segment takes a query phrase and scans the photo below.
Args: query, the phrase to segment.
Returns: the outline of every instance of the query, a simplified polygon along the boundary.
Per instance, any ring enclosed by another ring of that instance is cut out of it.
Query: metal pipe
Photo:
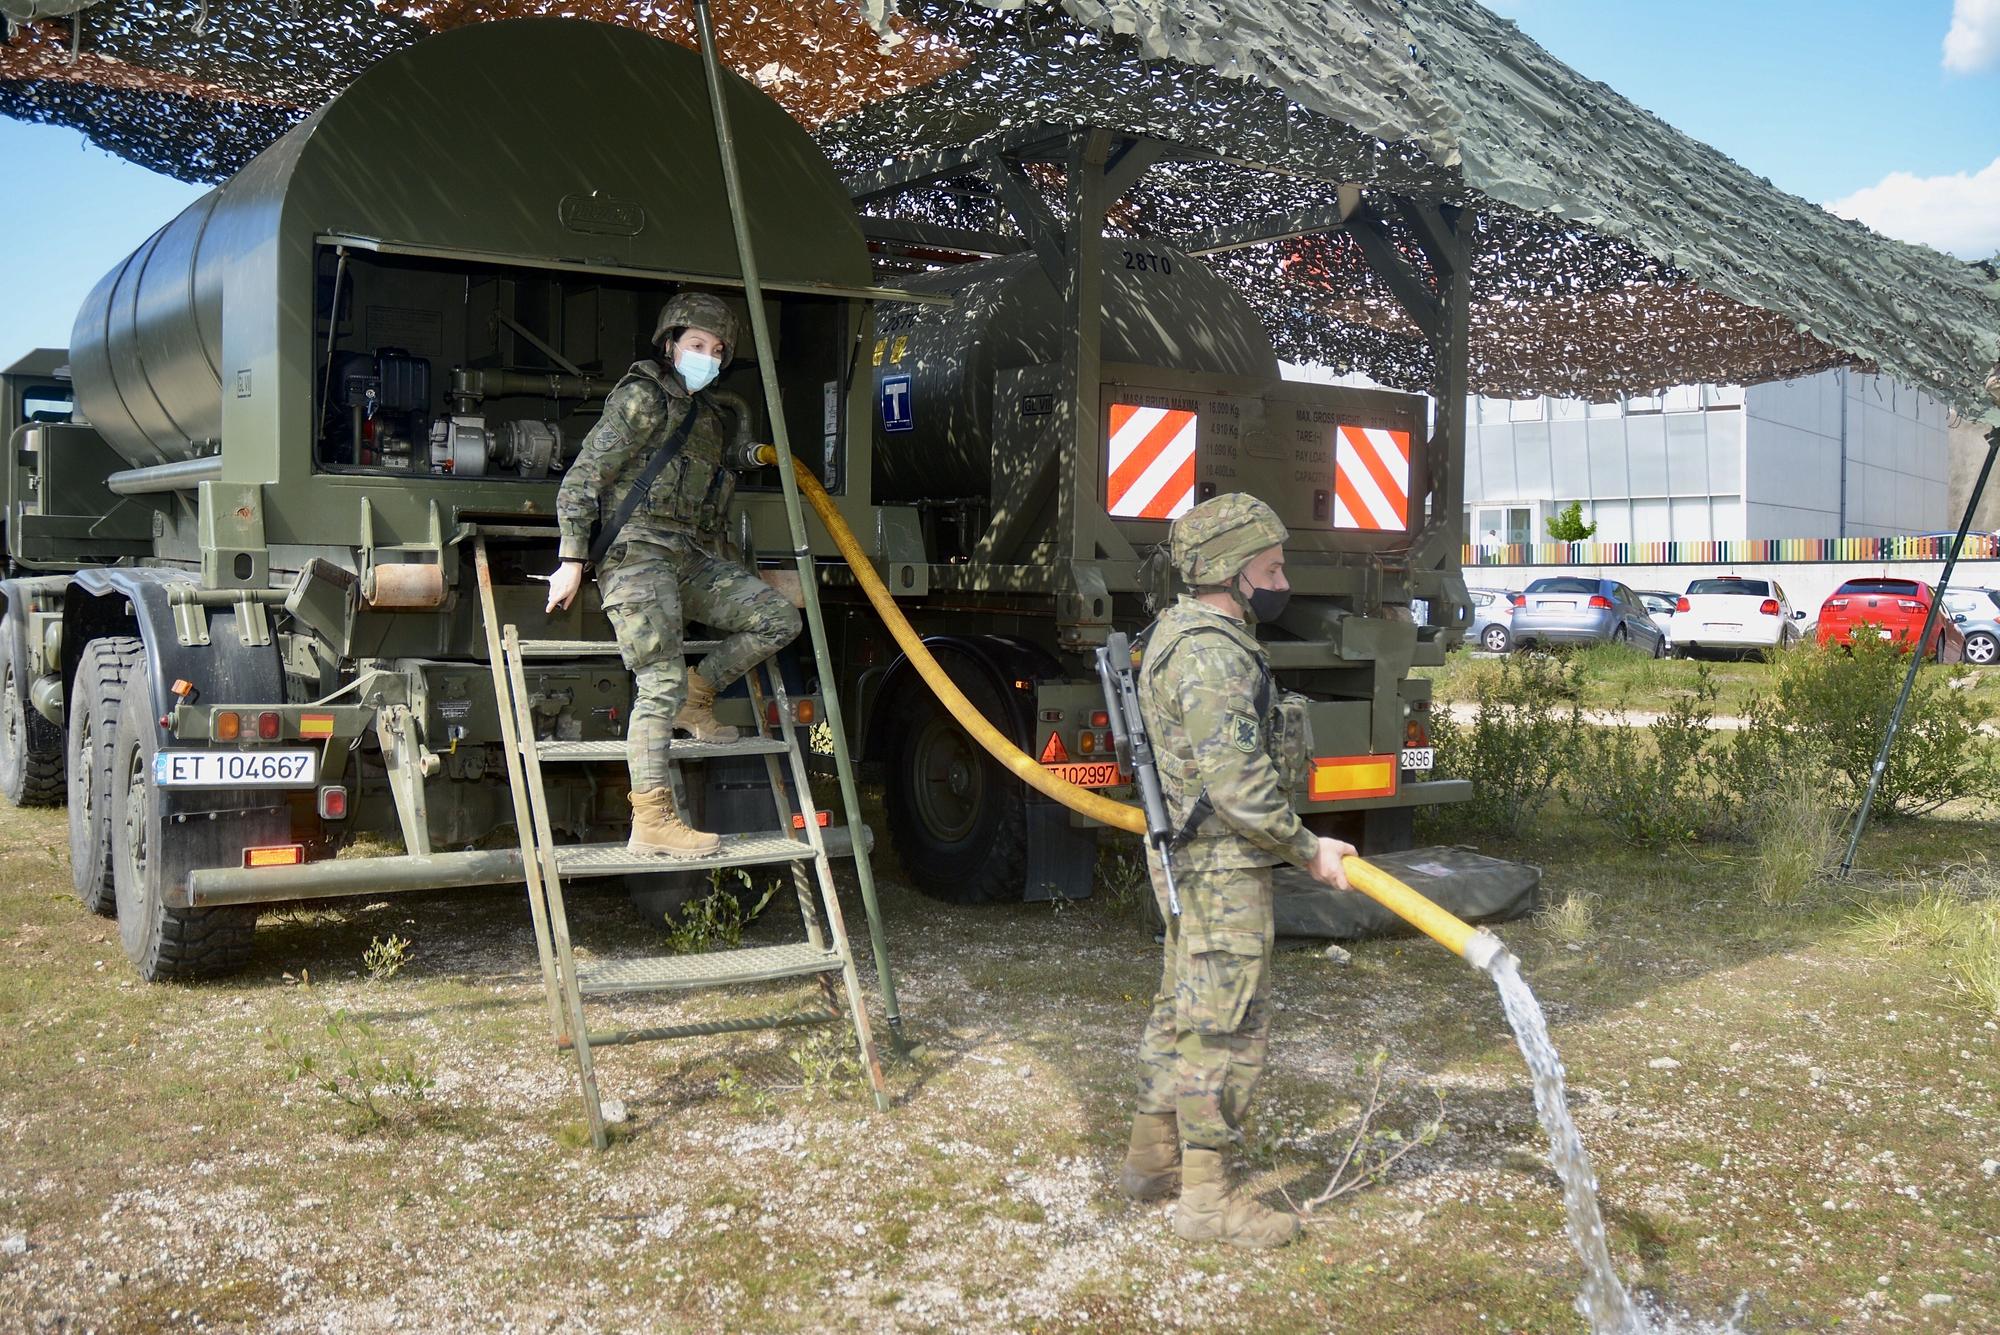
[[[106,478],[106,487],[115,494],[125,496],[192,490],[201,482],[219,480],[222,474],[223,465],[219,454],[144,467],[116,471]]]
[[[1923,659],[1925,646],[1942,613],[1943,597],[2000,449],[2000,425],[1987,432],[1988,452],[1971,492],[1956,536],[1936,585],[1923,627],[1912,649],[1911,660],[1872,769],[1867,787],[1839,869],[1839,876],[1844,877],[1851,873],[1861,836],[1869,819],[1873,801],[1885,771],[1889,756]]]
[[[709,0],[695,0],[695,12],[714,126],[756,352],[775,446],[781,459],[792,459],[759,271],[756,264],[716,48]],[[778,468],[810,641],[818,664],[833,663],[817,591],[817,580],[796,481],[789,468]],[[856,849],[854,862],[887,1021],[893,1034],[900,1036],[902,1024],[869,858],[864,849]],[[854,778],[838,691],[829,682],[823,696],[847,824],[859,826],[861,805]]]
[[[188,906],[196,907],[269,903],[373,894],[518,883],[525,877],[519,848],[422,855],[400,855],[343,859],[285,867],[196,869],[190,872]]]
[[[456,399],[482,399],[489,397],[537,395],[548,398],[596,398],[606,396],[620,377],[613,375],[573,375],[557,372],[538,372],[500,369],[456,368],[451,373],[450,396]]]

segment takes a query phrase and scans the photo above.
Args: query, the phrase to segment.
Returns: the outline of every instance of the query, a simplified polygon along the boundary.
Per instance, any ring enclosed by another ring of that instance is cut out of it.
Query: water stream
[[[1542,1008],[1520,974],[1518,960],[1505,949],[1497,951],[1486,968],[1496,983],[1505,1013],[1533,1079],[1533,1101],[1550,1145],[1551,1161],[1561,1181],[1568,1235],[1584,1265],[1584,1281],[1576,1305],[1596,1335],[1648,1335],[1654,1326],[1644,1319],[1615,1273],[1597,1200],[1595,1175],[1566,1102],[1563,1066],[1550,1038]]]

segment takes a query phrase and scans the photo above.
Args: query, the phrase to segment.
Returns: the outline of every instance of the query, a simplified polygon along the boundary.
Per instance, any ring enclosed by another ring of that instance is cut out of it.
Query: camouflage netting
[[[1152,167],[1112,210],[1112,231],[1191,247],[1257,219],[1331,211],[1343,181],[1476,211],[1470,386],[1488,394],[1601,396],[1696,380],[1754,382],[1850,363],[1873,364],[1976,417],[1995,413],[1979,386],[2000,351],[2000,282],[1991,270],[1886,239],[1789,195],[1557,62],[1506,21],[1462,0],[1071,0],[1005,8],[963,0],[715,0],[722,56],[811,128],[842,171],[858,176],[916,153],[1031,137],[1034,127],[1087,125],[1170,140],[1185,150]],[[0,114],[77,126],[110,151],[190,180],[220,180],[380,56],[440,29],[532,13],[610,20],[692,44],[687,0],[523,0],[356,3],[155,4],[124,0],[83,10],[77,52],[66,20],[28,27],[0,48]],[[1261,310],[1282,356],[1362,370],[1389,385],[1427,387],[1433,351],[1338,230],[1217,253],[1209,261]],[[871,215],[1011,234],[988,182],[970,174],[870,201]],[[1036,166],[1032,180],[1055,203],[1063,190],[1060,165]]]

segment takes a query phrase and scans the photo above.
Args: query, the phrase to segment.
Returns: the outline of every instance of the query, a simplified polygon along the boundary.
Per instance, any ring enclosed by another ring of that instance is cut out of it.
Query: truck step
[[[557,846],[554,851],[559,873],[565,878],[672,871],[698,871],[719,868],[802,861],[813,856],[813,849],[802,840],[773,832],[723,835],[721,847],[711,855],[687,858],[631,853],[624,842]]]
[[[840,970],[844,964],[838,952],[804,942],[777,946],[730,950],[705,954],[633,958],[577,964],[577,978],[580,990],[585,997],[670,990],[695,989],[815,975]]]
[[[674,740],[669,754],[673,761],[705,760],[724,757],[769,754],[785,754],[788,750],[786,742],[780,739],[752,735],[727,743],[707,743],[681,739]],[[546,740],[535,743],[541,761],[579,762],[624,761],[627,755],[626,742],[618,739],[581,741]]]
[[[615,640],[537,639],[522,639],[517,642],[522,660],[609,657],[618,657],[619,649]],[[683,641],[682,649],[685,654],[699,654],[711,651],[721,644],[719,640]]]

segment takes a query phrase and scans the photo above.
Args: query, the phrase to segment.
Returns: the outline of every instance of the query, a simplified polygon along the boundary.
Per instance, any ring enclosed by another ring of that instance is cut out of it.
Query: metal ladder
[[[624,844],[557,844],[553,834],[542,777],[545,764],[624,762],[624,740],[558,740],[537,738],[523,665],[527,660],[585,661],[619,654],[615,641],[525,639],[498,618],[484,535],[475,538],[477,577],[507,769],[552,1033],[557,1049],[574,1054],[592,1143],[605,1149],[608,1139],[592,1052],[597,1047],[839,1022],[850,1015],[877,1109],[887,1111],[889,1101],[849,940],[781,673],[770,659],[749,677],[757,732],[730,743],[673,742],[671,771],[675,800],[687,811],[680,762],[729,756],[764,756],[777,824],[771,832],[722,835],[722,847],[708,857],[686,858],[631,854]],[[562,889],[565,878],[670,871],[709,871],[764,865],[791,869],[806,940],[784,945],[577,963]],[[819,1008],[637,1029],[590,1029],[584,1006],[586,999],[712,988],[809,976],[819,979],[824,1005]],[[759,674],[766,676],[779,723],[769,726]],[[786,760],[800,809],[792,810],[779,757]],[[713,641],[686,644],[691,655],[713,647]],[[843,976],[847,1016],[832,976]]]

